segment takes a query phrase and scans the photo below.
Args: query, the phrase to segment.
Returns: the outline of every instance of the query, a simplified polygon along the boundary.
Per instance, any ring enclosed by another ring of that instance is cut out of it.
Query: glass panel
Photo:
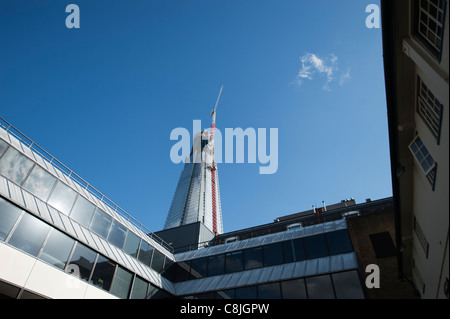
[[[255,286],[250,286],[248,287],[244,287],[235,289],[235,299],[257,299],[257,287]]]
[[[334,294],[332,286],[331,279],[329,275],[322,275],[324,276],[309,277],[305,279],[306,281],[308,296],[311,299],[334,299]]]
[[[150,266],[152,256],[154,248],[148,243],[144,241],[141,241],[141,246],[139,250],[138,260],[140,261],[146,265]],[[130,232],[128,234],[127,241],[125,245],[125,251],[127,251],[127,245],[129,240]],[[132,240],[134,243],[134,236],[130,241]],[[139,239],[138,237],[133,234],[135,237]],[[139,242],[137,242],[138,246]],[[137,251],[137,247],[136,245],[136,249]]]
[[[0,140],[0,158],[1,156],[8,146],[8,144],[4,141],[1,139]]]
[[[125,241],[124,248],[123,248],[126,253],[135,258],[137,257],[137,255],[139,247],[140,239],[137,235],[130,231],[128,231],[126,237]],[[141,242],[144,243],[144,241]]]
[[[307,258],[310,259],[322,257],[327,256],[328,253],[325,238],[323,234],[319,234],[321,235],[317,235],[303,238]]]
[[[69,237],[53,228],[52,230],[42,252],[39,257],[40,259],[49,263],[61,269],[65,268],[67,262],[75,241]]]
[[[151,264],[151,268],[158,272],[160,272],[162,271],[164,267],[165,255],[160,252],[156,249],[155,248],[153,255],[152,263]]]
[[[32,171],[26,180],[23,186],[24,188],[36,196],[40,198],[44,201],[46,201],[57,179],[38,165],[35,165]]]
[[[260,247],[254,247],[256,248],[252,248],[244,250],[244,269],[249,269],[258,268],[263,266],[262,255],[262,248]]]
[[[120,266],[118,266],[117,269],[113,284],[110,292],[120,298],[124,299],[128,298],[129,290],[130,292],[131,283],[133,276],[133,274]]]
[[[293,241],[286,241],[282,243],[283,248],[284,262],[285,263],[295,262],[294,248]]]
[[[280,284],[277,282],[273,283],[271,283],[258,286],[258,299],[281,299]]]
[[[282,243],[274,243],[276,244],[271,244],[263,247],[264,265],[265,266],[269,266],[278,265],[283,263],[283,252]]]
[[[14,231],[9,241],[9,243],[17,248],[26,252],[34,256],[37,256],[42,245],[50,229],[50,226],[41,221],[34,217],[28,214],[24,214],[17,227]]]
[[[109,259],[101,255],[99,255],[92,275],[91,282],[94,286],[101,288],[107,291],[110,289],[115,269],[115,263]]]
[[[79,195],[72,210],[70,214],[70,217],[82,225],[88,228],[90,224],[94,211],[95,207],[93,204],[83,197]]]
[[[303,239],[300,238],[298,239],[293,240],[294,252],[294,257],[296,261],[301,261],[306,259],[306,256],[304,246]]]
[[[198,278],[206,276],[207,272],[207,257],[202,258],[191,260],[191,273],[196,277],[194,278]]]
[[[218,291],[217,294],[217,298],[215,299],[235,299],[235,290],[233,289],[227,289],[229,290]]]
[[[117,247],[121,249],[123,247],[127,231],[127,228],[118,222],[119,221],[114,220],[112,224],[110,232],[108,236],[108,241],[113,244]]]
[[[282,295],[283,299],[306,299],[307,297],[306,292],[306,288],[305,284],[304,279],[297,279],[293,280],[285,281],[281,282]]]
[[[327,233],[326,234],[326,235],[328,246],[330,256],[331,255],[345,253],[353,251],[352,244],[348,235],[348,234],[347,230],[341,230],[333,232]]]
[[[20,215],[21,209],[1,198],[0,199],[0,240],[4,241],[6,239],[15,223]]]
[[[220,275],[224,273],[225,263],[225,255],[221,254],[223,255],[210,256],[208,259],[208,276],[211,276]]]
[[[350,272],[333,273],[332,276],[337,298],[340,299],[364,299],[364,294],[362,289],[361,284],[357,271],[348,271]]]
[[[69,263],[66,269],[67,272],[72,273],[76,275],[81,279],[88,281],[93,267],[96,256],[96,252],[85,246],[79,243],[77,243],[76,247]]]
[[[58,181],[58,182],[49,198],[48,203],[49,204],[64,214],[68,215],[72,207],[76,197],[77,193],[62,182]]]
[[[99,235],[104,238],[106,238],[108,234],[110,226],[112,222],[112,217],[107,214],[101,210],[97,208],[94,215],[93,221],[92,221],[90,229]]]
[[[34,163],[16,150],[10,146],[0,160],[0,173],[14,182],[21,185],[25,178],[28,174],[32,167]]]
[[[135,277],[135,278],[131,294],[130,299],[146,299],[147,295],[147,292],[149,283],[146,281],[138,277]]]
[[[226,264],[225,262],[226,268],[226,273],[238,272],[243,270],[243,253],[242,251],[238,251],[236,252],[231,252],[226,254]]]

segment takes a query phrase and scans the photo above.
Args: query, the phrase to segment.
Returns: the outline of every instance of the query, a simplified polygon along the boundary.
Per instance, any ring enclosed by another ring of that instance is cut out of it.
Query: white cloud
[[[330,90],[329,84],[335,80],[336,73],[338,73],[338,58],[336,55],[332,54],[326,57],[320,57],[313,53],[306,53],[302,56],[300,56],[301,67],[298,73],[297,77],[296,82],[299,86],[303,84],[303,80],[313,80],[317,75],[321,76],[325,76],[326,80],[323,86],[323,90]],[[346,73],[342,74],[339,81],[340,85],[344,85],[342,84],[350,78],[350,73],[349,68]]]

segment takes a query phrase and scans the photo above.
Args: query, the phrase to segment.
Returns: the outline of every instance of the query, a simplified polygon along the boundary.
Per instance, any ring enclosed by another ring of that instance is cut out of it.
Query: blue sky
[[[204,129],[210,126],[210,112],[215,103],[220,86],[225,85],[217,112],[217,128],[278,128],[278,171],[272,175],[259,175],[259,164],[219,164],[219,170],[224,226],[225,232],[270,222],[277,217],[320,206],[323,199],[328,205],[352,197],[358,202],[392,196],[382,55],[381,29],[366,29],[366,6],[377,1],[333,0],[303,1],[248,0],[120,1],[86,0],[57,1],[43,0],[1,0],[0,5],[0,115],[93,185],[152,231],[162,229],[183,164],[171,163],[169,153],[175,142],[168,139],[173,128],[182,127],[192,131],[193,119],[201,120]],[[66,5],[76,3],[80,9],[80,29],[66,29]]]

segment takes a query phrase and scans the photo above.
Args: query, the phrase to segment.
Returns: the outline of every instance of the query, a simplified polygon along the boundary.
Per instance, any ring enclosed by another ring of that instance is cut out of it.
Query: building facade
[[[393,192],[395,205],[398,257],[398,266],[401,277],[413,281],[422,298],[449,298],[449,196],[449,32],[449,6],[447,0],[409,0],[389,1],[381,1],[384,62],[391,161]]]

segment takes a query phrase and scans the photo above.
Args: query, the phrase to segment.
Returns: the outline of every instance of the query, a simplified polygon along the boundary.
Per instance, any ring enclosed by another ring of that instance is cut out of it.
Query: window
[[[77,194],[76,192],[67,186],[63,182],[58,181],[48,201],[48,205],[49,204],[64,214],[68,215],[75,201]]]
[[[235,252],[231,252],[226,254],[225,260],[225,264],[226,270],[225,268],[226,273],[238,272],[243,270],[243,252],[241,251],[237,251]]]
[[[251,269],[258,268],[263,266],[262,251],[262,247],[254,247],[256,248],[251,248],[244,250],[244,269]]]
[[[306,259],[306,256],[303,242],[302,238],[300,238],[292,241],[294,250],[294,255],[295,261],[301,261]]]
[[[340,230],[338,231],[326,233],[327,242],[328,244],[329,254],[332,255],[345,253],[350,252],[353,250],[351,241],[350,240],[347,230]]]
[[[99,235],[104,238],[106,238],[108,234],[110,226],[112,222],[112,217],[107,214],[100,209],[97,208],[94,214],[94,216],[90,229]]]
[[[445,13],[446,0],[419,0],[418,12],[417,33],[419,37],[425,45],[431,52],[434,55],[440,60],[442,52],[442,47],[444,31]]]
[[[109,259],[101,255],[98,255],[98,258],[95,264],[95,267],[92,275],[91,282],[94,286],[98,287],[107,291],[110,289],[114,274],[116,265]]]
[[[317,235],[303,238],[307,257],[309,259],[317,258],[327,256],[328,254],[325,238],[323,234],[322,234]]]
[[[134,281],[133,286],[130,297],[130,299],[146,299],[149,283],[146,281],[136,276]]]
[[[225,255],[216,255],[214,256],[210,256],[208,259],[208,276],[211,276],[220,275],[224,273],[225,263]]]
[[[202,258],[191,260],[191,272],[195,277],[196,278],[200,278],[206,276],[207,272],[207,257]]]
[[[287,263],[294,262],[295,260],[295,258],[293,250],[294,250],[293,241],[286,241],[282,243],[284,259],[284,262]]]
[[[118,266],[117,269],[111,289],[111,293],[120,298],[125,299],[127,298],[129,293],[133,276],[133,274],[120,266]]]
[[[281,282],[282,295],[283,299],[306,299],[307,297],[305,284],[304,279],[295,279],[293,280],[285,281]]]
[[[277,282],[273,283],[265,284],[257,286],[258,292],[258,299],[281,299],[280,284]]]
[[[437,144],[439,144],[442,118],[443,110],[443,105],[439,101],[423,82],[419,76],[418,78],[418,90],[417,107],[417,111],[420,116],[426,124],[435,138],[436,138]]]
[[[311,299],[334,299],[334,294],[331,279],[329,275],[323,275],[321,276],[309,277],[305,279],[306,281],[308,296]]]
[[[21,185],[31,169],[34,164],[31,160],[26,157],[12,147],[9,147],[5,153],[0,160],[0,173],[11,180],[17,184]]]
[[[9,241],[9,244],[27,253],[36,257],[37,256],[48,233],[50,229],[50,226],[41,221],[34,217],[28,214],[24,214],[22,218],[13,233]]]
[[[255,286],[250,286],[248,287],[236,288],[235,291],[235,299],[257,299],[257,287]]]
[[[127,236],[125,240],[125,244],[123,248],[123,249],[126,253],[132,257],[136,258],[139,247],[139,243],[141,240],[136,234],[131,231],[128,231]]]
[[[119,221],[114,220],[112,224],[110,232],[108,236],[108,241],[113,244],[117,247],[121,249],[123,247],[127,231],[127,228],[118,222]]]
[[[0,140],[0,159],[1,157],[1,156],[6,149],[7,149],[8,145],[8,144],[1,139]]]
[[[21,209],[10,203],[2,198],[0,198],[0,240],[5,241],[8,236],[12,228],[21,214]]]
[[[423,171],[431,185],[433,190],[434,189],[436,174],[437,165],[429,152],[418,135],[417,135],[409,146],[410,151],[411,151],[415,159]]]
[[[341,272],[332,274],[332,277],[336,294],[337,299],[364,299],[364,294],[362,289],[361,284],[357,271],[356,271]]]
[[[164,269],[165,255],[160,252],[156,249],[154,249],[153,257],[152,259],[151,268],[158,272],[160,272]]]
[[[35,165],[29,176],[26,180],[23,186],[24,188],[36,196],[40,198],[44,201],[46,201],[51,192],[56,181],[56,178],[42,168],[38,165]]]
[[[82,225],[88,228],[89,226],[94,212],[95,206],[83,197],[79,195],[72,210],[70,214],[70,217]]]
[[[69,237],[55,229],[52,229],[42,252],[39,257],[42,260],[48,262],[48,263],[61,269],[65,268],[67,262],[75,241]]]
[[[154,248],[148,243],[143,240],[140,247],[139,252],[138,259],[143,263],[148,266],[150,266],[152,256]],[[139,239],[134,233],[128,232],[127,240],[125,246],[125,250],[127,253],[132,252],[134,252],[134,249],[138,247],[139,243],[139,241],[138,240],[136,245],[136,239],[140,240]],[[131,236],[130,238],[130,234],[132,234]]]
[[[415,215],[414,218],[414,222],[413,227],[416,234],[419,242],[424,251],[426,258],[428,258],[429,248],[429,244],[418,222],[417,221]]]
[[[273,243],[275,244],[270,244],[263,247],[264,265],[265,266],[269,266],[278,265],[283,263],[283,252],[282,243]]]
[[[85,246],[79,243],[77,243],[76,247],[66,268],[66,272],[72,273],[77,276],[81,279],[87,281],[89,280],[90,276],[95,260],[96,256],[96,252]]]

